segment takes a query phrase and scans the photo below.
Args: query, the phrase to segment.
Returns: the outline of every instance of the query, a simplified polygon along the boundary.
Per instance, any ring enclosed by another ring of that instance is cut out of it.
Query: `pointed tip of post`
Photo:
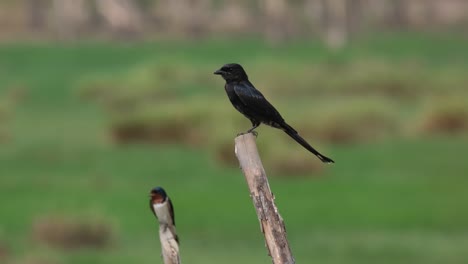
[[[254,148],[256,152],[256,137],[251,133],[247,133],[243,134],[239,134],[235,139],[235,153],[237,157],[239,151],[241,151],[241,152],[246,149],[250,149]]]
[[[239,134],[235,139],[235,147],[234,151],[239,160],[243,160],[246,161],[253,156],[258,158],[259,160],[260,158],[258,152],[258,150],[256,144],[256,138],[254,134],[250,133],[247,133],[243,134]],[[242,162],[240,162],[241,164],[242,166]]]

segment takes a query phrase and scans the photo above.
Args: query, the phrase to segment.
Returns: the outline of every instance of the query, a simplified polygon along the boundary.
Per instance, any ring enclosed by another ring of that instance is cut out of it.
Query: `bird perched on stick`
[[[171,201],[167,195],[164,189],[160,187],[156,187],[151,190],[150,195],[150,208],[153,213],[159,221],[159,234],[161,243],[163,260],[165,264],[180,264],[179,247],[179,241],[178,237],[176,233],[174,213],[174,209]]]
[[[221,76],[226,81],[225,88],[226,92],[231,102],[236,109],[250,120],[253,126],[245,133],[255,133],[254,129],[258,127],[261,123],[268,125],[275,128],[281,129],[297,142],[312,153],[316,155],[323,163],[334,163],[333,160],[321,154],[316,150],[301,137],[296,130],[287,124],[280,114],[266,99],[261,92],[257,90],[249,80],[247,75],[241,65],[234,63],[226,64],[213,73]]]

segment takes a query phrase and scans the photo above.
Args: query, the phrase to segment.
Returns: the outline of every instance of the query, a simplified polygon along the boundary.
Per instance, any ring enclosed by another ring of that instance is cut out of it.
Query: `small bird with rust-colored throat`
[[[176,233],[175,226],[175,221],[174,210],[173,205],[166,192],[162,187],[156,187],[151,190],[150,195],[150,208],[151,210],[158,220],[160,225],[164,228],[169,230],[172,235],[177,242],[179,242],[178,237]]]
[[[229,63],[231,64],[226,64],[213,73],[221,76],[226,82],[224,87],[231,102],[236,109],[251,121],[252,127],[245,133],[252,133],[257,134],[254,130],[262,123],[275,128],[281,129],[297,142],[309,151],[317,156],[323,163],[334,163],[333,160],[323,155],[316,150],[301,137],[295,129],[288,125],[278,111],[266,99],[260,91],[258,91],[250,81],[245,71],[242,66],[236,63]]]
[[[161,243],[163,263],[167,264],[180,264],[179,245],[179,241],[178,237],[176,233],[174,213],[174,209],[172,203],[164,189],[160,187],[156,187],[151,190],[150,195],[150,208],[151,210],[158,220],[159,224],[159,235]]]

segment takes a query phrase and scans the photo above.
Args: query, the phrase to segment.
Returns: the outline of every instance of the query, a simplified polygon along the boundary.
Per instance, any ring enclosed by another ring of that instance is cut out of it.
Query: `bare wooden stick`
[[[270,189],[267,177],[260,159],[256,145],[254,136],[250,133],[235,137],[235,152],[248,184],[251,196],[261,227],[262,232],[265,238],[267,248],[274,264],[293,264],[295,261],[292,255],[286,235],[286,232],[283,220],[279,213],[274,201],[274,197]]]
[[[160,224],[159,233],[164,264],[180,264],[179,247],[178,243],[175,238],[174,235],[170,229],[166,224]]]

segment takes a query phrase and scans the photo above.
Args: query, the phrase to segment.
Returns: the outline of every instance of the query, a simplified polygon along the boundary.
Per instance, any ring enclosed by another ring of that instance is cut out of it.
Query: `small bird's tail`
[[[333,163],[335,162],[331,159],[321,154],[316,150],[301,137],[296,130],[295,130],[290,126],[284,122],[284,123],[280,125],[282,130],[284,131],[292,138],[301,145],[312,153],[316,155],[322,162],[327,163]]]

